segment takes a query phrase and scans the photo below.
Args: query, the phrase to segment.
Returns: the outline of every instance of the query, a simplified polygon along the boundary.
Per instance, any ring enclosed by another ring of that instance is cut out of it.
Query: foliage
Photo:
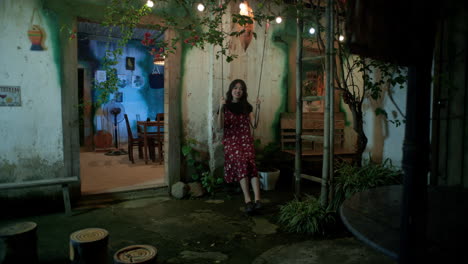
[[[372,163],[369,158],[361,168],[348,163],[344,162],[337,165],[333,199],[330,203],[329,210],[336,211],[344,200],[356,193],[368,189],[380,186],[397,184],[401,184],[402,180],[402,172],[397,168],[393,166],[390,159],[386,159],[382,164],[378,164]]]
[[[117,48],[111,50],[110,47],[111,41],[107,42],[106,53],[102,62],[102,68],[106,73],[106,80],[101,82],[94,81],[94,87],[97,92],[96,106],[106,103],[111,95],[118,91],[118,80],[116,69],[114,68],[119,62],[120,57],[123,53],[123,49],[126,45],[133,35],[133,32],[142,17],[148,14],[151,10],[145,5],[141,6],[136,4],[133,0],[112,0],[106,9],[105,18],[102,25],[111,29],[109,34],[111,35],[113,30],[117,28],[121,31],[121,37],[118,41]]]
[[[193,169],[191,176],[193,180],[201,182],[202,186],[206,189],[206,191],[212,195],[214,194],[215,190],[219,185],[223,183],[223,178],[215,177],[213,173],[210,170],[209,166],[206,161],[201,158],[201,152],[195,148],[199,143],[195,139],[187,138],[185,142],[182,147],[182,153],[186,160],[188,166]]]
[[[286,231],[295,233],[316,234],[324,234],[327,226],[335,222],[333,215],[320,205],[320,203],[314,196],[306,196],[304,200],[295,199],[280,207],[280,210],[278,223],[284,227]]]
[[[259,171],[269,172],[277,170],[280,163],[284,160],[279,143],[271,142],[263,147],[261,145],[261,140],[257,138],[254,142],[254,146],[256,154],[256,166]]]

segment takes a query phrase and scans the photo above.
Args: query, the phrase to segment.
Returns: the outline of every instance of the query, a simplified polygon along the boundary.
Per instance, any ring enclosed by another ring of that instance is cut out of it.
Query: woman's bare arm
[[[222,96],[219,108],[217,114],[217,121],[218,129],[221,130],[224,128],[224,111],[225,103],[226,103],[224,98]]]

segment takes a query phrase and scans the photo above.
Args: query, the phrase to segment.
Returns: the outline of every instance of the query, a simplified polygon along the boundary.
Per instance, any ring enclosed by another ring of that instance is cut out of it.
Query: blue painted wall
[[[123,99],[122,104],[128,117],[134,133],[136,132],[136,124],[137,116],[142,120],[150,119],[154,120],[157,113],[164,113],[164,90],[162,86],[157,89],[151,88],[149,84],[149,77],[154,71],[164,75],[164,66],[154,65],[152,57],[148,52],[147,48],[138,41],[130,41],[123,51],[123,54],[115,68],[120,79],[118,92],[123,93]],[[95,72],[102,69],[101,64],[102,59],[105,55],[106,50],[114,50],[117,46],[117,42],[108,42],[96,37],[79,35],[78,54],[79,64],[86,65],[93,77]],[[96,109],[92,118],[94,121],[94,131],[103,130],[109,131],[109,127],[101,122],[102,112]],[[126,69],[125,62],[126,57],[135,57],[135,70],[131,71]],[[122,142],[126,142],[126,130],[124,121],[119,124],[120,138]],[[94,96],[93,100],[96,100],[95,90],[93,92]]]

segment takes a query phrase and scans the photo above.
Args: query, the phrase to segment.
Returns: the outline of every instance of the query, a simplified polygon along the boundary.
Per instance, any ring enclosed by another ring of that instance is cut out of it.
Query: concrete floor
[[[134,190],[166,186],[164,178],[165,172],[163,163],[149,161],[147,165],[143,160],[138,158],[138,152],[135,147],[134,154],[135,164],[129,161],[128,155],[110,156],[105,155],[104,152],[80,152],[80,167],[81,189],[82,195],[89,195],[105,193],[110,193]]]
[[[276,224],[279,205],[293,198],[292,190],[263,192],[264,209],[258,214],[253,216],[245,216],[239,192],[223,192],[212,198],[208,197],[197,199],[176,200],[167,195],[167,188],[156,189],[105,196],[88,197],[75,205],[73,216],[67,216],[61,211],[57,211],[20,217],[12,213],[0,219],[0,226],[10,223],[22,221],[32,221],[38,224],[38,251],[40,263],[68,263],[69,253],[69,237],[72,232],[85,228],[97,227],[106,229],[109,233],[108,255],[110,264],[114,253],[124,247],[137,244],[147,244],[155,246],[158,251],[157,263],[240,263],[252,263],[256,264],[271,263],[338,263],[342,264],[355,263],[394,263],[394,261],[359,242],[341,227],[339,231],[326,238],[316,238],[309,236],[285,233]]]

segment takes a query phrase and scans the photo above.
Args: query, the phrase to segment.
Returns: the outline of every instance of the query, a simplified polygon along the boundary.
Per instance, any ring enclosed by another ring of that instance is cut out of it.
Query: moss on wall
[[[0,179],[0,183],[24,182],[38,180],[46,179],[63,178],[65,174],[65,167],[63,162],[52,162],[37,156],[35,157],[19,159],[17,163],[12,163],[5,159],[0,160]],[[60,192],[57,187],[37,187],[39,188],[18,189],[14,189],[2,191],[0,195],[2,199],[6,198],[10,199],[15,198],[27,198],[43,196],[54,196],[58,192]]]

